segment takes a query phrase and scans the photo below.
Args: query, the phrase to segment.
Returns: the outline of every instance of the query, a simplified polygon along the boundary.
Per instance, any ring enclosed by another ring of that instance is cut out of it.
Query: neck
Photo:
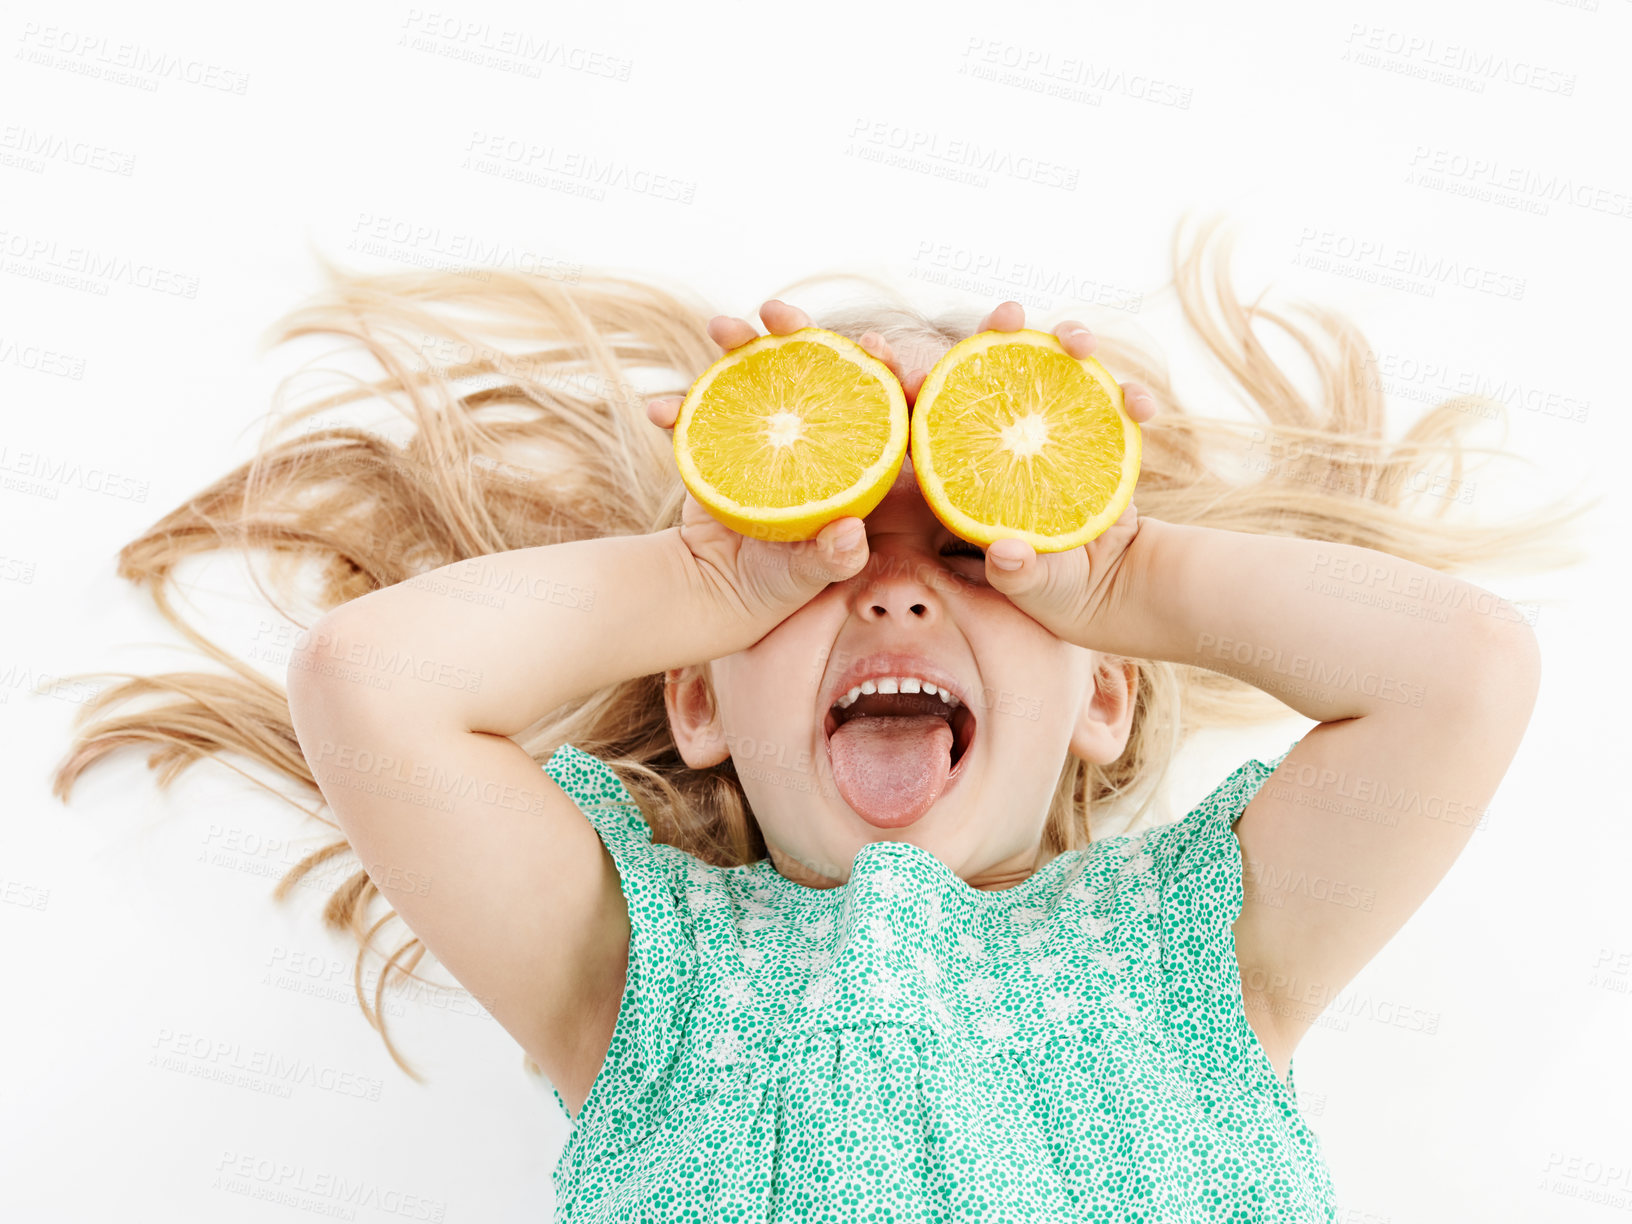
[[[1020,885],[1057,856],[1040,843],[1037,847],[984,868],[970,875],[960,876],[970,887],[984,891],[1000,891]],[[768,854],[778,873],[790,881],[810,888],[823,889],[841,887],[845,881],[814,871],[801,862],[770,847]]]

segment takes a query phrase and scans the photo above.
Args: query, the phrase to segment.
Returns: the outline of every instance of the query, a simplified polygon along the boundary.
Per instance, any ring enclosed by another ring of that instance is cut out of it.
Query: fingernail
[[[1009,542],[1007,540],[994,541],[987,549],[987,555],[998,568],[1007,571],[1015,571],[1023,566],[1023,554],[1020,543],[1009,544],[1007,548],[1002,547]]]
[[[836,553],[844,553],[852,550],[859,544],[864,533],[864,528],[860,526],[851,526],[836,534],[833,539],[833,548]]]

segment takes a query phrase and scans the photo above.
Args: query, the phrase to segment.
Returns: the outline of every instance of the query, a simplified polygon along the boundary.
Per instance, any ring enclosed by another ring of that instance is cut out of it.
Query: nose
[[[855,585],[851,597],[852,612],[860,620],[877,623],[934,623],[942,613],[939,581],[942,574],[941,568],[906,540],[880,535],[869,539],[870,555],[866,566],[852,581]]]

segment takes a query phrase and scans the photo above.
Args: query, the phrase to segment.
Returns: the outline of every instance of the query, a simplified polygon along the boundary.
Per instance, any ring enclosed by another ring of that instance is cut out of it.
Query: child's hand
[[[1028,543],[1012,537],[995,541],[986,550],[987,581],[1024,612],[1062,639],[1091,647],[1090,625],[1101,608],[1111,601],[1126,551],[1138,531],[1138,514],[1132,501],[1114,524],[1089,543],[1060,553],[1037,554]],[[1122,384],[1125,412],[1141,426],[1156,414],[1155,396],[1141,384],[1131,381]],[[1080,358],[1092,355],[1096,342],[1091,332],[1081,323],[1067,319],[1053,330],[1068,353]],[[1016,301],[1000,303],[980,324],[980,330],[1014,331],[1024,327],[1024,308]],[[1005,570],[999,561],[1018,561],[1018,568]]]
[[[863,519],[852,516],[830,522],[811,541],[775,542],[744,536],[716,520],[687,490],[679,533],[697,566],[699,579],[718,596],[726,610],[740,613],[766,633],[815,597],[829,584],[851,578],[863,568],[869,556]],[[759,311],[769,333],[785,334],[814,325],[804,311],[772,298]],[[709,334],[726,352],[757,338],[760,334],[747,320],[719,314],[709,322]],[[663,397],[647,403],[648,418],[655,424],[672,432],[684,397]],[[857,537],[848,549],[835,546],[839,538],[853,528]]]

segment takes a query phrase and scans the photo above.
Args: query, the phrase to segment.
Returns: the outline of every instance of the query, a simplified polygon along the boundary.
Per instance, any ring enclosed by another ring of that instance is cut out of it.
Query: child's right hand
[[[685,495],[680,534],[695,564],[700,582],[719,597],[725,610],[742,614],[766,633],[833,583],[850,578],[863,568],[869,555],[863,519],[851,516],[828,523],[813,540],[777,543],[744,536],[716,520],[688,491]],[[762,305],[759,313],[769,332],[783,335],[814,324],[805,312],[773,298]],[[709,322],[709,335],[727,352],[756,338],[760,333],[747,320],[719,314]],[[647,412],[653,423],[672,432],[684,397],[665,397],[648,401]],[[862,346],[901,375],[885,342],[869,333]],[[853,530],[857,536],[848,547],[837,547],[840,537]]]

